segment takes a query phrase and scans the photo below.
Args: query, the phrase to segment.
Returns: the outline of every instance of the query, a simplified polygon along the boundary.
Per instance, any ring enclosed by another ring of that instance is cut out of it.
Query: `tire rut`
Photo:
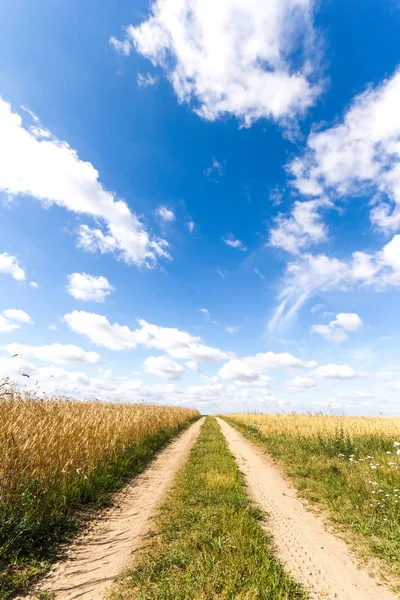
[[[49,573],[29,597],[34,600],[39,592],[53,592],[57,600],[100,600],[106,596],[114,580],[123,569],[131,565],[133,553],[141,548],[143,539],[148,531],[150,518],[172,484],[175,474],[184,462],[200,431],[204,418],[192,425],[176,439],[165,448],[142,474],[134,478],[133,482],[123,491],[117,495],[114,507],[105,511],[96,521],[91,530],[78,537],[67,549],[67,558],[55,564]]]
[[[325,530],[322,519],[306,510],[294,489],[289,487],[270,460],[233,428],[221,419],[217,419],[231,451],[235,457],[244,476],[251,496],[260,507],[268,516],[264,526],[273,539],[277,557],[294,578],[306,588],[313,600],[396,600],[397,596],[375,580],[364,570],[358,567],[356,560],[344,542]]]

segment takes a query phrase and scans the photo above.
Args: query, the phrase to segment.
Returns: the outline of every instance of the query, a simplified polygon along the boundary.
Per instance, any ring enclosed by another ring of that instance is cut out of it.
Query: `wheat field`
[[[48,563],[57,553],[59,544],[65,541],[77,530],[88,511],[107,505],[112,501],[112,495],[130,481],[133,476],[143,471],[154,455],[186,425],[201,415],[197,411],[186,408],[151,405],[77,401],[62,397],[45,397],[19,388],[7,379],[0,382],[0,598],[12,597],[16,590],[24,591],[35,578],[46,570]]]
[[[85,479],[96,469],[102,468],[120,456],[133,444],[138,444],[147,437],[160,431],[182,426],[198,415],[197,411],[184,408],[138,404],[121,404],[101,402],[79,402],[60,397],[40,398],[30,393],[21,391],[5,379],[0,385],[0,483],[0,501],[12,502],[17,499],[23,485],[28,480],[51,481],[52,487],[58,483],[68,483],[75,479]]]
[[[276,436],[283,435],[293,438],[307,438],[320,437],[326,439],[343,435],[356,438],[366,436],[371,436],[390,440],[400,438],[400,418],[382,417],[360,417],[317,414],[294,414],[232,414],[228,417],[241,425],[252,425],[268,436]]]

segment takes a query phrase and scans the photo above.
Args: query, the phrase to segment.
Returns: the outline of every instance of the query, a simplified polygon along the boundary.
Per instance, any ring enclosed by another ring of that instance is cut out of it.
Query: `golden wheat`
[[[342,433],[350,437],[374,436],[386,439],[400,439],[400,418],[372,417],[353,417],[316,414],[312,415],[292,414],[288,415],[266,414],[233,414],[228,417],[239,424],[254,425],[264,434],[269,436],[284,435],[294,438],[308,438],[315,437],[330,438]]]
[[[184,408],[138,404],[126,404],[74,401],[62,397],[40,398],[30,393],[22,392],[5,379],[0,385],[0,500],[12,500],[18,493],[24,480],[38,479],[42,483],[48,481],[61,483],[77,478],[84,478],[95,469],[106,465],[123,454],[125,449],[131,445],[139,443],[150,435],[169,428],[183,425],[198,415],[198,411]]]

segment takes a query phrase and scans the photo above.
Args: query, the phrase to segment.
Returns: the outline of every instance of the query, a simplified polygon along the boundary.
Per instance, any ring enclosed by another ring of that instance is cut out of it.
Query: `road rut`
[[[57,600],[100,600],[105,597],[114,580],[124,568],[132,564],[132,554],[140,548],[143,538],[148,531],[150,518],[173,482],[174,476],[185,460],[198,435],[204,418],[195,423],[162,451],[146,470],[133,481],[117,498],[118,505],[107,511],[89,533],[78,538],[68,550],[68,557],[55,565],[39,587],[38,591],[54,592]]]
[[[276,468],[264,454],[224,421],[218,419],[223,434],[244,475],[250,494],[254,500],[269,516],[264,527],[272,535],[277,557],[294,578],[308,590],[313,600],[396,600],[397,596],[369,576],[367,572],[357,566],[357,562],[345,543],[325,530],[322,519],[307,511],[293,488],[289,487]]]

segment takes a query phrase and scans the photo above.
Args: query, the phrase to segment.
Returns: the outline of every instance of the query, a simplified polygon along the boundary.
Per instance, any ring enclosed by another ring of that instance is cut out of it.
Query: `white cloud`
[[[208,168],[205,170],[204,174],[210,179],[215,182],[219,182],[217,181],[223,176],[225,171],[225,167],[224,163],[220,162],[215,158],[213,157],[212,165]]]
[[[349,332],[355,332],[361,329],[364,325],[361,319],[358,314],[354,313],[340,313],[336,315],[336,319],[332,322],[341,327],[345,330]]]
[[[335,327],[331,324],[333,321],[327,325],[321,324],[316,324],[312,325],[310,331],[318,334],[324,337],[328,340],[332,341],[339,342],[345,341],[348,337],[346,333],[340,328]]]
[[[269,325],[271,330],[284,323],[294,316],[304,303],[308,299],[318,292],[333,289],[346,290],[363,287],[369,287],[380,292],[388,287],[400,287],[400,235],[395,235],[382,249],[371,254],[359,251],[353,253],[347,261],[329,257],[323,254],[318,255],[304,254],[297,260],[288,264],[284,278],[282,290],[279,296],[279,304]]]
[[[351,400],[353,401],[358,400],[369,400],[374,398],[376,397],[372,394],[368,392],[362,391],[351,391],[349,392],[339,392],[335,395],[338,397]]]
[[[14,279],[20,281],[24,281],[26,277],[24,269],[20,265],[18,259],[14,256],[10,255],[7,253],[2,253],[0,256],[0,273],[10,274]],[[1,174],[0,176],[0,189],[1,187]],[[1,97],[0,99],[0,110],[1,108]],[[0,142],[0,153],[1,151],[1,140]],[[1,110],[0,113],[1,116]]]
[[[305,202],[296,201],[289,217],[281,214],[276,218],[276,227],[271,229],[270,234],[270,245],[274,247],[279,247],[293,254],[299,254],[302,249],[312,244],[323,242],[327,239],[327,228],[321,219],[320,210],[326,208],[333,206],[327,199],[320,200],[312,200]]]
[[[286,382],[286,386],[293,389],[297,391],[301,391],[314,388],[316,387],[315,381],[313,379],[305,377],[296,377]]]
[[[110,43],[118,53],[128,56],[130,54],[131,50],[131,43],[128,39],[121,41],[119,41],[116,37],[112,36],[109,41],[110,41]]]
[[[35,373],[36,367],[32,364],[24,360],[19,357],[11,358],[0,357],[0,377],[7,377],[18,376],[24,374],[31,376]]]
[[[254,272],[260,279],[264,279],[265,278],[265,274],[264,276],[257,268],[253,268]]]
[[[195,227],[195,225],[194,221],[188,221],[186,224],[187,230],[188,228],[189,233],[192,233]]]
[[[204,345],[200,337],[195,337],[184,331],[174,328],[168,328],[150,324],[143,320],[139,320],[142,332],[149,336],[143,345],[166,352],[175,359],[192,360],[198,362],[216,362],[233,358],[234,354],[231,352],[227,352]]]
[[[330,321],[328,325],[318,324],[312,325],[311,330],[313,332],[323,336],[327,339],[332,341],[341,342],[348,338],[346,332],[355,332],[361,329],[364,325],[360,317],[355,313],[339,313],[334,320]]]
[[[214,120],[226,114],[234,115],[246,124],[263,117],[277,120],[303,113],[316,99],[322,88],[312,83],[315,73],[318,50],[312,24],[312,0],[251,0],[220,0],[216,3],[209,0],[154,0],[149,18],[137,27],[131,25],[125,28],[125,38],[120,42],[114,37],[109,41],[118,52],[127,55],[133,48],[156,64],[164,68],[180,102],[194,102],[195,111],[205,119]]]
[[[234,334],[238,332],[239,331],[239,327],[238,326],[234,326],[226,325],[225,327],[225,331],[230,334]]]
[[[0,316],[0,333],[6,333],[20,328],[20,323],[29,324],[33,324],[31,317],[25,311],[18,309],[5,309]]]
[[[199,311],[204,316],[206,320],[210,320],[210,313],[208,309],[204,308],[200,308]]]
[[[400,101],[400,68],[393,75],[375,87],[371,87],[361,94],[355,97],[340,123],[332,127],[312,133],[308,138],[306,153],[292,162],[290,169],[295,178],[294,184],[303,195],[319,195],[324,192],[334,199],[362,193],[371,195],[378,194],[378,202],[371,212],[372,222],[387,231],[392,231],[400,228],[400,116],[398,108]]]
[[[32,320],[29,314],[28,315],[25,311],[18,309],[7,309],[3,311],[3,315],[7,318],[16,321],[23,323],[30,324],[32,323]]]
[[[156,211],[156,213],[163,221],[170,222],[175,221],[176,218],[174,212],[164,206],[160,206]]]
[[[29,282],[30,287],[33,289],[38,289],[39,287],[38,283],[34,281],[30,281],[32,282]]]
[[[185,364],[190,371],[195,372],[200,372],[197,362],[193,361],[186,361]]]
[[[7,333],[20,328],[20,324],[9,320],[2,315],[0,315],[0,333]]]
[[[0,98],[0,163],[2,167],[0,175],[0,190],[13,195],[26,195],[38,199],[44,206],[57,205],[79,215],[85,215],[95,220],[97,224],[96,230],[84,223],[79,229],[79,245],[86,250],[114,253],[119,258],[129,263],[140,265],[152,265],[161,257],[169,257],[166,249],[168,245],[166,241],[158,238],[151,239],[144,225],[123,200],[117,199],[113,193],[106,191],[99,181],[99,174],[92,164],[81,160],[76,152],[65,142],[59,140],[50,134],[46,137],[38,136],[36,131],[24,126],[20,115],[12,112],[10,105]],[[25,274],[14,258],[7,255],[1,255],[0,266],[5,264],[11,274],[17,279],[25,280]]]
[[[81,348],[71,344],[65,345],[57,343],[39,346],[30,346],[17,343],[6,345],[7,352],[12,355],[17,354],[25,359],[35,359],[56,364],[68,364],[72,363],[93,364],[97,364],[101,359],[99,354],[95,352],[86,352]]]
[[[256,381],[268,370],[280,368],[295,368],[314,367],[315,363],[308,363],[299,359],[288,353],[281,353],[267,352],[265,353],[260,353],[254,356],[250,356],[239,359],[235,358],[224,364],[219,371],[219,375],[222,379],[246,382]]]
[[[239,249],[240,250],[246,252],[247,250],[246,246],[239,240],[234,238],[235,237],[231,234],[228,238],[223,238],[221,239],[225,242],[224,243],[233,248]]]
[[[94,343],[112,350],[117,351],[128,350],[136,347],[140,340],[144,341],[147,337],[146,334],[140,335],[137,331],[133,331],[126,325],[122,326],[118,324],[111,324],[106,317],[98,314],[75,310],[71,313],[65,315],[64,320],[72,331],[86,336]]]
[[[195,337],[184,331],[174,328],[168,328],[150,324],[143,320],[138,320],[139,326],[136,330],[132,330],[128,327],[110,323],[105,316],[83,311],[75,311],[65,315],[64,319],[70,328],[77,333],[85,335],[94,343],[116,351],[128,350],[134,348],[139,344],[149,348],[155,348],[164,352],[176,359],[191,360],[202,362],[216,362],[232,358],[235,354],[204,345],[200,337]]]
[[[329,379],[353,379],[365,376],[365,373],[357,372],[351,367],[347,365],[328,364],[319,367],[314,371],[315,375],[322,378]]]
[[[137,83],[140,88],[150,87],[155,85],[157,82],[157,78],[148,73],[144,74],[140,73],[138,73],[137,78]]]
[[[144,361],[143,368],[146,373],[158,376],[159,377],[170,380],[179,380],[181,376],[184,371],[183,367],[169,358],[165,356],[150,356]]]
[[[104,302],[105,298],[115,289],[104,276],[92,276],[85,273],[75,273],[68,275],[67,280],[68,278],[67,292],[76,299],[86,301]]]

